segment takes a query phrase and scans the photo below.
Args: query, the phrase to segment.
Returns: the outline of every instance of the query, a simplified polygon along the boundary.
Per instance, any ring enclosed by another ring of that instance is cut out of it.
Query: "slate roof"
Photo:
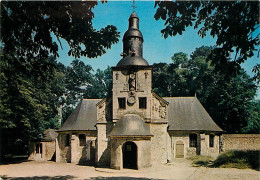
[[[168,130],[181,131],[206,131],[221,132],[223,131],[212,119],[196,97],[164,97],[163,99],[169,102],[168,107],[168,122],[169,126]],[[72,113],[58,131],[96,130],[97,110],[96,104],[100,102],[103,99],[83,99]],[[110,135],[115,136],[122,135],[151,135],[144,122],[138,115],[131,114],[123,117],[117,122]]]
[[[118,62],[117,67],[132,66],[149,66],[149,64],[143,57],[139,56],[131,56],[129,55],[125,57]]]
[[[97,111],[96,104],[102,100],[103,99],[83,99],[72,113],[64,123],[58,131],[63,131],[86,130],[96,130],[96,126],[95,128],[97,117]]]
[[[119,119],[116,123],[114,127],[109,136],[152,136],[147,126],[143,120],[138,115],[134,114],[128,114]]]
[[[212,119],[204,108],[196,97],[165,97],[164,99],[169,102],[168,109],[168,118],[169,130],[177,130],[175,131],[186,130],[207,131],[212,131],[219,132],[223,131]]]

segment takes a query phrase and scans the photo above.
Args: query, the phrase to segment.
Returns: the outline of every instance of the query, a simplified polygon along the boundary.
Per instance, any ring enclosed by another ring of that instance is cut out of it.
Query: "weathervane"
[[[136,8],[135,4],[135,0],[133,0],[133,7],[132,5],[133,9],[133,12],[135,12],[135,8]]]

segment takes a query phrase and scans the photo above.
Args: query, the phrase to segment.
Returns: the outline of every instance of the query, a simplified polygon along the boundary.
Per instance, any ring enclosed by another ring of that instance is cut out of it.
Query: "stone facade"
[[[43,161],[54,160],[55,158],[55,139],[54,141],[48,142],[41,141],[37,142],[29,142],[29,153],[28,160]]]
[[[175,158],[187,158],[197,155],[216,156],[219,152],[219,136],[222,131],[214,122],[200,103],[196,97],[180,98],[162,98],[152,91],[152,68],[142,56],[143,54],[142,50],[143,36],[139,29],[139,19],[135,13],[132,13],[129,19],[129,27],[123,38],[123,57],[118,63],[116,67],[112,67],[113,82],[112,95],[113,96],[98,100],[84,99],[70,116],[59,130],[59,135],[56,141],[56,161],[61,162],[84,163],[94,163],[100,167],[110,167],[116,169],[130,168],[133,169],[140,169],[159,164],[164,164],[171,161]],[[85,137],[84,142],[81,137]]]
[[[56,162],[64,162],[84,164],[88,163],[90,164],[94,164],[96,148],[96,142],[97,136],[95,131],[80,132],[80,131],[76,133],[66,132],[60,133],[56,141]],[[83,141],[82,140],[80,145],[80,140],[79,136],[83,136],[82,135],[84,136]]]
[[[215,158],[217,157],[220,151],[220,145],[219,140],[220,136],[216,134],[211,134],[213,138],[213,143],[211,147],[210,144],[210,135],[198,132],[183,132],[185,131],[179,132],[169,131],[168,134],[169,134],[168,143],[170,145],[168,151],[168,162],[170,162],[175,158],[177,158],[181,156],[181,150],[177,149],[182,146],[183,146],[183,158],[187,158],[192,157],[197,155],[208,156]],[[190,142],[191,140],[190,135],[194,135],[195,133],[197,137],[196,144],[197,145],[192,146]]]
[[[221,151],[236,150],[260,150],[260,134],[223,134],[221,137],[221,145],[222,143]]]
[[[127,142],[132,142],[136,144],[137,148],[137,169],[141,169],[143,168],[150,167],[151,165],[151,143],[150,138],[139,138],[135,137],[137,138],[121,138],[111,139],[111,162],[110,167],[118,170],[123,169],[123,145]]]
[[[28,160],[42,161],[55,160],[55,150],[56,152],[55,142],[58,134],[56,133],[54,129],[47,129],[43,134],[43,138],[37,141],[33,141],[29,142],[28,147],[28,151],[29,157],[28,155]]]

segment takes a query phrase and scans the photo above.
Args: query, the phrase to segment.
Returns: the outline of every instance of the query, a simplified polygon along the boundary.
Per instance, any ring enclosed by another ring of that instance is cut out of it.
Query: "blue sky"
[[[203,38],[199,37],[196,30],[191,27],[187,29],[181,36],[179,35],[165,39],[161,36],[160,30],[163,29],[164,22],[160,20],[156,21],[153,17],[156,11],[153,1],[136,1],[136,12],[140,20],[139,26],[144,38],[143,56],[148,62],[150,64],[162,62],[170,63],[174,53],[181,52],[187,53],[189,55],[198,47],[205,45],[209,46],[215,44],[216,39],[214,39],[208,35]],[[106,54],[100,57],[91,59],[84,57],[79,59],[92,66],[95,71],[98,68],[103,70],[109,66],[115,66],[121,58],[122,47],[122,37],[128,26],[128,19],[133,10],[132,7],[132,1],[109,1],[103,4],[100,1],[93,11],[94,11],[95,16],[93,20],[93,27],[98,30],[107,25],[115,25],[120,33],[120,41],[116,44],[112,45],[111,49],[108,49]],[[59,49],[60,58],[57,60],[68,66],[74,58],[67,55],[68,50],[69,48],[65,41],[62,41],[63,46],[63,50]],[[253,76],[252,70],[253,66],[259,61],[255,54],[255,56],[242,65],[249,75]],[[258,95],[257,99],[260,99],[260,92],[258,89]]]

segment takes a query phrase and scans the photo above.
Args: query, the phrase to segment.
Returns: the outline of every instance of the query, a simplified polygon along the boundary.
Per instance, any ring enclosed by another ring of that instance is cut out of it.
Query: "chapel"
[[[123,37],[123,49],[122,58],[115,67],[112,67],[113,81],[112,96],[102,99],[83,99],[57,132],[58,136],[56,140],[56,162],[86,163],[93,164],[100,167],[110,167],[114,169],[121,169],[125,168],[136,169],[140,169],[152,166],[156,164],[165,164],[170,162],[176,158],[186,158],[198,155],[202,155],[216,157],[220,151],[220,136],[223,131],[212,119],[196,97],[161,97],[152,91],[152,68],[143,56],[143,45],[144,39],[139,27],[139,18],[134,11],[129,18],[129,26]]]

